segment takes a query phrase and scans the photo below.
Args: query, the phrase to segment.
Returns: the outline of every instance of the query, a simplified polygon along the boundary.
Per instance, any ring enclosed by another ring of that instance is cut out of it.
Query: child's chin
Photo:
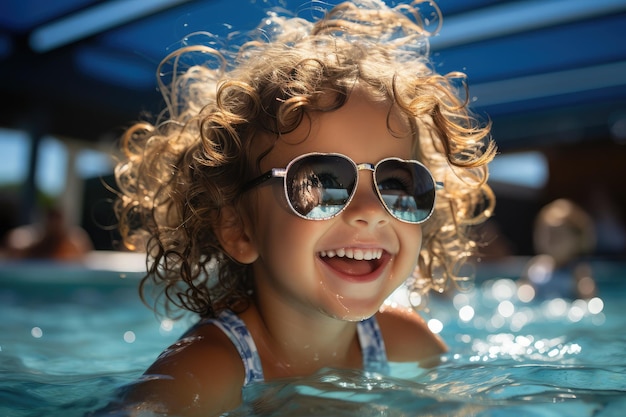
[[[379,304],[373,303],[366,303],[366,306],[362,301],[356,302],[346,302],[344,301],[341,306],[341,310],[333,309],[336,310],[329,314],[332,317],[338,320],[353,322],[359,322],[367,319],[375,315],[378,311]]]

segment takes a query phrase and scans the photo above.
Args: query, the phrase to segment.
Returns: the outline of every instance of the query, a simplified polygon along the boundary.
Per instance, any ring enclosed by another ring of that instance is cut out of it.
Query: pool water
[[[246,403],[228,415],[235,416],[545,416],[623,416],[626,409],[626,316],[622,307],[626,292],[626,266],[598,261],[593,266],[599,290],[598,297],[586,301],[561,298],[545,300],[528,300],[514,283],[519,264],[480,268],[475,289],[452,297],[432,298],[425,316],[430,326],[448,342],[450,350],[436,367],[424,368],[414,364],[393,364],[391,376],[325,369],[310,377],[274,382],[251,387],[244,392]],[[190,320],[177,321],[159,320],[139,301],[136,288],[139,272],[30,263],[26,265],[0,264],[0,417],[44,416],[55,417],[79,416],[102,407],[112,399],[116,389],[135,380],[167,345],[173,342],[190,325]]]

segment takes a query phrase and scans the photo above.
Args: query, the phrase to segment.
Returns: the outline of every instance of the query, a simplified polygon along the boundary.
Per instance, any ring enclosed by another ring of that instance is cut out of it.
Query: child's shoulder
[[[389,360],[395,362],[403,362],[420,361],[437,356],[447,351],[447,347],[441,338],[430,331],[424,319],[417,313],[413,310],[385,305],[376,316],[379,325],[384,339],[387,355]]]
[[[241,359],[236,349],[225,334],[213,325],[201,325],[165,350],[146,372],[142,381],[133,388],[130,397],[151,403],[151,399],[155,399],[170,412],[178,413],[186,415],[190,410],[188,405],[193,404],[194,410],[210,415],[233,408],[241,401],[241,389],[244,379],[244,371]]]
[[[244,381],[245,372],[239,352],[225,333],[215,325],[205,324],[197,327],[163,353],[157,362],[171,362],[165,356],[172,352],[172,368],[188,374],[195,374],[202,385],[207,386],[219,385],[218,392],[230,386],[237,387],[238,394]]]

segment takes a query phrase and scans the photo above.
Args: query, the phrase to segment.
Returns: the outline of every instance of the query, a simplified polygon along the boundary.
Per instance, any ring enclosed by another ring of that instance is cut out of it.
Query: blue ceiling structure
[[[224,34],[254,28],[271,7],[281,7],[304,16],[314,14],[317,7],[339,1],[273,0],[1,0],[0,5],[0,95],[3,109],[0,113],[0,127],[27,129],[34,134],[50,134],[94,141],[116,138],[120,131],[144,112],[157,113],[163,104],[155,86],[157,64],[188,34],[199,31]],[[468,75],[472,105],[479,113],[487,113],[494,123],[494,137],[502,150],[537,147],[561,141],[580,141],[611,137],[626,141],[626,0],[538,0],[516,1],[474,0],[439,0],[437,4],[443,13],[443,26],[431,43],[432,58],[440,72],[463,71]]]

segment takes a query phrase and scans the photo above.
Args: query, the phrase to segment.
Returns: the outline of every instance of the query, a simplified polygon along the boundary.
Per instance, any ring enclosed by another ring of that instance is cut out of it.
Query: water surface
[[[310,377],[258,385],[245,390],[246,403],[230,416],[543,416],[623,416],[626,409],[626,318],[622,305],[626,295],[625,266],[601,263],[596,266],[599,289],[598,297],[591,300],[573,300],[565,298],[526,301],[513,281],[514,271],[486,270],[473,291],[446,298],[432,298],[424,316],[450,345],[450,352],[443,356],[438,366],[425,368],[413,363],[393,365],[391,375],[385,376],[355,371],[325,369]],[[138,274],[32,264],[26,269],[4,264],[0,269],[0,417],[64,417],[81,416],[108,403],[117,388],[135,380],[167,345],[174,342],[191,321],[158,320],[138,299],[136,286]]]

